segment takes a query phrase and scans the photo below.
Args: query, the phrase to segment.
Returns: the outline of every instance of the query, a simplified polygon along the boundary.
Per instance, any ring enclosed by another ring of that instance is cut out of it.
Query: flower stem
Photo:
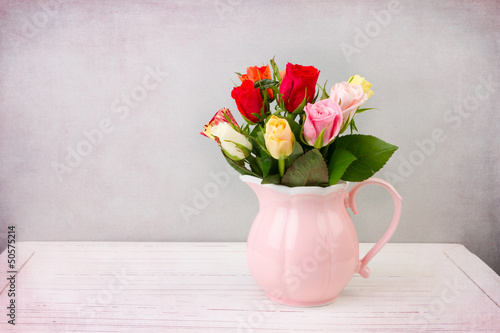
[[[285,169],[285,160],[284,158],[280,158],[279,160],[278,158],[278,165],[279,169],[280,177],[283,177]]]

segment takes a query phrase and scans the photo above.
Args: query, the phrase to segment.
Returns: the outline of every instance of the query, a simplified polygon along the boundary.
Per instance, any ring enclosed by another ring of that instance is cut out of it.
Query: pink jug
[[[372,178],[357,184],[347,193],[348,183],[344,182],[328,187],[292,187],[270,184],[262,185],[259,178],[245,175],[239,177],[252,188],[258,197],[260,207],[249,234],[247,244],[247,256],[249,269],[254,279],[263,289],[269,299],[282,304],[297,306],[317,306],[333,302],[355,273],[359,274],[366,279],[370,273],[367,264],[388,241],[396,229],[401,214],[401,197],[391,185],[383,180]],[[355,202],[355,195],[362,186],[376,184],[387,189],[392,195],[395,205],[393,219],[386,233],[363,258],[359,260],[359,243],[353,223],[347,211],[348,206],[356,215],[358,211]]]

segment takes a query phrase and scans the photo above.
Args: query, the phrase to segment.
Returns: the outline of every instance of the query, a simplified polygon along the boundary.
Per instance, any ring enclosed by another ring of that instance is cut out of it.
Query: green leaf
[[[242,155],[248,156],[252,151],[252,149],[250,149],[243,145],[234,141],[230,140],[226,140],[224,141],[232,143],[244,154]]]
[[[259,175],[245,168],[244,163],[241,161],[237,162],[228,157],[224,152],[225,151],[222,151],[225,158],[228,163],[238,172],[243,175],[250,175],[256,177],[261,178]]]
[[[271,156],[264,152],[263,153],[260,160],[263,172],[263,176],[267,176],[268,174],[277,173],[278,173],[278,161]]]
[[[300,157],[295,160],[287,170],[282,179],[281,184],[291,187],[302,186],[324,186],[328,185],[328,167],[322,155],[318,149],[312,149]]]
[[[318,90],[313,98],[310,102],[312,104],[314,104],[319,96],[319,90]]]
[[[357,125],[356,127],[354,117],[351,121],[349,127],[350,125],[350,132],[352,135],[353,131],[354,131],[358,132]]]
[[[259,125],[260,126],[255,126],[250,135],[249,138],[254,140],[260,148],[263,151],[267,153],[267,149],[265,143],[264,131],[262,127]],[[253,145],[255,149],[255,147],[257,146]]]
[[[247,134],[248,137],[249,131],[249,127],[248,123],[246,123],[244,124],[239,128],[241,128],[241,132]]]
[[[272,89],[274,93],[273,100],[277,99],[278,95],[280,98],[282,94],[279,91],[279,87],[274,85],[273,85],[268,89]]]
[[[345,124],[344,122],[339,132],[339,134],[342,134],[349,126],[350,121],[347,122],[346,120]]]
[[[269,96],[266,89],[265,91],[264,89],[263,99],[263,103],[260,111],[260,115],[256,116],[259,120],[259,122],[262,122],[262,120],[266,119],[266,115],[267,111],[269,108]]]
[[[279,109],[284,110],[287,112],[288,112],[285,107],[284,102],[284,97],[283,99],[282,94],[278,94],[279,98],[277,96],[278,105]]]
[[[255,157],[251,155],[250,154],[247,158],[247,160],[249,164],[252,171],[257,174],[261,177],[263,176],[263,174],[259,157]]]
[[[223,113],[225,119],[227,123],[233,125],[233,123],[228,113]]]
[[[294,119],[296,115],[294,114],[288,113],[286,117],[286,119],[296,139],[299,136],[302,128],[303,127],[294,120]]]
[[[280,70],[279,69],[273,57],[270,61],[271,66],[273,70],[273,76],[274,80],[281,82]]]
[[[257,124],[251,121],[242,114],[241,113],[242,118],[250,125],[254,125]]]
[[[294,110],[292,111],[287,111],[294,114],[300,114],[304,113],[304,110],[303,110],[307,103],[307,87],[306,87],[304,95],[304,98],[300,105]]]
[[[355,156],[358,159],[351,163],[341,178],[342,179],[348,181],[359,182],[367,179],[371,177],[384,166],[389,159],[398,148],[397,146],[388,143],[373,136],[367,135],[352,134],[343,136],[336,140],[337,148],[345,149]]]
[[[329,98],[329,96],[327,92],[326,91],[326,85],[327,81],[325,82],[323,88],[321,85],[317,84],[321,90],[322,92],[320,99],[321,100],[323,100]]]
[[[323,141],[324,139],[324,134],[327,127],[325,127],[320,133],[320,134],[317,138],[314,144],[314,147],[319,149],[323,147],[324,143]]]
[[[302,147],[299,142],[298,143],[296,139],[292,153],[290,154],[286,160],[286,166],[287,168],[299,157],[304,154],[304,151]]]
[[[254,82],[254,88],[267,89],[268,89],[279,84],[279,82],[274,80],[267,79],[263,79]]]
[[[370,110],[374,109],[376,108],[358,108],[356,112],[356,113],[360,113]]]
[[[280,184],[280,182],[281,178],[280,178],[279,174],[271,174],[273,175],[268,175],[264,177],[261,183],[262,184]]]
[[[329,174],[329,185],[333,185],[337,183],[341,178],[344,173],[351,163],[357,159],[353,154],[346,150],[341,148],[338,148],[333,151],[328,164]]]

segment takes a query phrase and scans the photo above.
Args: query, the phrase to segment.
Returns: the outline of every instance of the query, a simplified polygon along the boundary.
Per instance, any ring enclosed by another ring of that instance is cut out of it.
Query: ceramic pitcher
[[[290,187],[271,184],[261,185],[261,179],[250,176],[240,176],[241,180],[249,185],[257,195],[259,202],[259,211],[252,225],[247,242],[247,256],[249,269],[254,279],[263,289],[269,299],[282,304],[298,306],[317,306],[333,302],[355,273],[359,273],[365,279],[371,274],[367,265],[370,261],[388,241],[396,229],[401,211],[401,197],[390,184],[381,179],[371,178],[355,185],[347,192],[348,183],[344,182],[328,187]],[[355,228],[346,208],[350,208],[355,214],[359,213],[354,200],[359,189],[368,184],[380,185],[389,191],[394,199],[395,209],[391,224],[383,236],[363,258],[359,260],[359,244]]]

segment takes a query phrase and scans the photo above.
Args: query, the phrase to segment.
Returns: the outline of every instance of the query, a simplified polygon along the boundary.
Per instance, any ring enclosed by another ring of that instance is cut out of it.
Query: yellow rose
[[[295,142],[295,138],[287,121],[284,119],[279,118],[273,115],[266,124],[265,143],[268,150],[272,157],[279,160],[281,156],[281,158],[289,156],[292,152],[294,147]]]
[[[352,84],[359,85],[363,88],[363,92],[367,94],[367,98],[369,98],[375,93],[370,89],[372,86],[372,84],[365,79],[365,78],[358,75],[356,75],[349,78],[348,83]]]

